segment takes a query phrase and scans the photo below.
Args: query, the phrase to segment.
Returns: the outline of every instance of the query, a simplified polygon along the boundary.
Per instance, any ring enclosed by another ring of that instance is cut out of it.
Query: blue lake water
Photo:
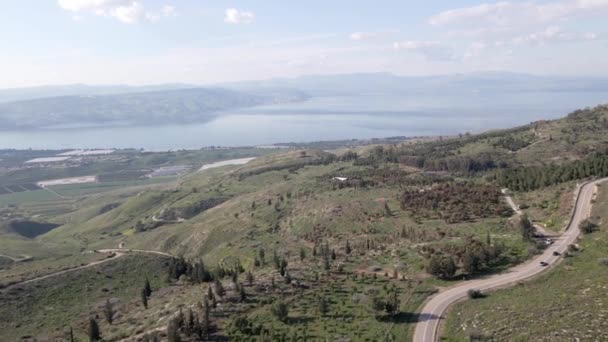
[[[286,142],[302,142],[324,140],[356,139],[397,136],[449,135],[467,132],[478,132],[489,129],[505,128],[528,123],[536,120],[558,118],[575,109],[608,102],[608,94],[597,92],[520,92],[502,94],[441,95],[369,95],[353,97],[321,97],[298,103],[265,106],[224,113],[209,121],[185,125],[140,126],[136,127],[98,127],[27,131],[0,131],[0,148],[23,148],[46,149],[73,148],[135,148],[158,149],[197,148],[208,146],[232,146],[259,145]]]

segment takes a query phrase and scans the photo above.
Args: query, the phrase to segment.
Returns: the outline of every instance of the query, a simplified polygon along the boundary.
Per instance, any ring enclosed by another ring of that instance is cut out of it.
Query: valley
[[[443,290],[498,275],[548,252],[546,240],[539,232],[558,233],[573,207],[576,183],[608,176],[608,162],[606,158],[608,109],[603,106],[574,112],[561,119],[537,122],[511,129],[449,137],[433,137],[354,144],[328,142],[276,147],[185,150],[162,152],[118,150],[105,154],[74,155],[67,159],[33,164],[25,162],[37,158],[50,158],[70,151],[0,151],[0,184],[8,190],[0,196],[0,300],[4,311],[0,318],[0,338],[5,340],[62,339],[71,334],[84,341],[93,318],[106,341],[201,340],[377,340],[398,341],[412,339],[424,304]],[[504,336],[495,330],[458,330],[461,325],[450,313],[463,312],[458,320],[468,319],[479,303],[499,301],[501,291],[451,308],[445,328],[451,338],[477,333],[487,336]],[[525,215],[517,215],[503,193],[504,187]],[[527,288],[553,275],[553,271],[523,286]],[[593,210],[602,207],[605,196],[600,193]],[[24,186],[12,193],[13,185],[36,184],[37,188]]]

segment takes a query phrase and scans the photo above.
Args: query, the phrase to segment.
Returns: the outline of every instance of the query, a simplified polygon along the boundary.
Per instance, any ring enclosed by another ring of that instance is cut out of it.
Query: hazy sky
[[[307,0],[303,1],[245,0],[241,1],[175,0],[21,0],[3,2],[0,24],[0,88],[47,84],[81,83],[98,84],[118,83],[141,84],[171,82],[206,83],[315,74],[386,71],[406,75],[438,74],[490,70],[528,72],[539,74],[608,75],[608,0],[568,0],[483,2],[470,0],[408,1]]]

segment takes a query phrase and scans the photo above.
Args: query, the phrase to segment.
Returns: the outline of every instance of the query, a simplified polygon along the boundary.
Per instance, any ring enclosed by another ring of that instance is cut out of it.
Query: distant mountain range
[[[315,76],[305,76],[288,79],[277,79],[219,84],[214,87],[203,87],[185,84],[166,84],[143,86],[112,85],[106,86],[72,85],[6,89],[0,91],[0,130],[8,130],[94,126],[131,125],[205,122],[225,111],[261,105],[302,101],[312,97],[333,96],[353,96],[375,94],[406,95],[456,95],[485,94],[489,96],[513,92],[608,92],[608,78],[578,77],[538,76],[526,74],[495,72],[476,73],[436,76],[409,77],[385,73],[369,73]]]
[[[280,89],[284,88],[297,89],[313,96],[357,95],[368,94],[431,94],[439,92],[446,93],[496,92],[505,91],[513,92],[544,91],[608,91],[608,78],[548,76],[539,76],[526,74],[499,72],[479,72],[474,73],[432,76],[400,76],[389,73],[367,73],[336,75],[303,76],[289,79],[276,79],[222,84],[221,87],[244,91],[252,89]]]
[[[148,125],[175,123],[205,122],[213,118],[223,111],[260,105],[303,100],[307,97],[301,93],[275,91],[269,92],[243,92],[220,88],[198,88],[157,90],[168,86],[158,86],[129,88],[119,87],[93,87],[77,86],[69,87],[45,88],[43,92],[37,93],[32,90],[21,92],[22,96],[33,96],[37,94],[42,97],[11,102],[0,103],[0,129],[4,130],[76,128],[81,127],[105,126]],[[47,96],[52,93],[70,93],[70,91],[78,93],[61,96]],[[151,89],[144,92],[126,92],[129,90],[138,90]],[[113,95],[105,92],[119,91]]]

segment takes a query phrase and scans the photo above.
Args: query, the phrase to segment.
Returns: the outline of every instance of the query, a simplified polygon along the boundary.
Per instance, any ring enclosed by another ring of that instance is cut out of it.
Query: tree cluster
[[[496,179],[499,184],[512,190],[517,191],[530,191],[561,183],[574,180],[578,180],[590,177],[604,177],[608,176],[608,155],[604,154],[595,154],[584,159],[559,165],[552,164],[540,166],[523,167],[503,170],[497,174]]]
[[[439,218],[444,220],[448,223],[464,222],[476,218],[481,218],[497,216],[509,216],[512,212],[501,200],[501,192],[495,186],[470,183],[448,183],[435,186],[429,189],[415,190],[406,190],[400,197],[401,209],[410,211],[416,216],[431,219]]]

